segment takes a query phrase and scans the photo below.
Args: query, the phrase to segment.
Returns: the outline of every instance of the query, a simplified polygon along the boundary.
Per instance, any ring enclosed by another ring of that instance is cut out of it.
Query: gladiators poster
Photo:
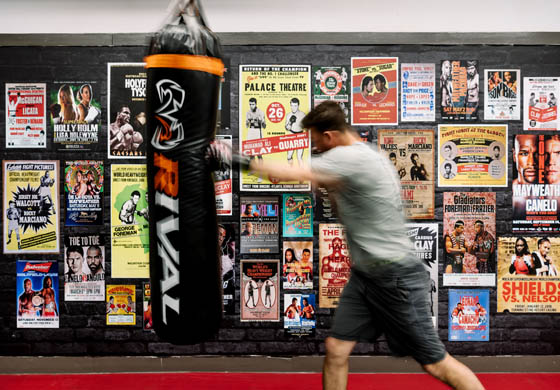
[[[106,285],[106,325],[136,325],[136,296],[135,285]]]
[[[112,278],[149,278],[149,219],[146,168],[146,164],[133,164],[129,165],[111,164],[111,242]]]
[[[284,294],[284,311],[283,309],[284,327],[286,336],[290,336],[301,337],[314,335],[316,326],[316,313],[315,294]]]
[[[559,130],[558,119],[558,111],[557,100],[560,93],[560,79],[555,77],[524,77],[524,121],[523,130]]]
[[[108,138],[107,136],[109,158],[115,158],[138,159],[146,157],[146,145],[148,141],[146,131],[146,92],[147,74],[143,63],[108,63],[108,107],[107,118]]]
[[[310,109],[311,101],[310,75],[311,70],[309,65],[240,65],[239,88],[240,100],[239,125],[240,153],[258,161],[270,161],[301,165],[308,164],[310,157],[310,135],[301,127],[301,121]],[[252,172],[240,171],[240,190],[245,191],[307,191],[311,189],[309,182],[279,182],[275,177],[262,176]]]
[[[479,93],[479,85],[478,60],[444,60],[441,64],[440,86],[441,106],[441,119],[458,121],[478,119]]]
[[[229,216],[232,215],[232,168],[231,161],[222,161],[216,171],[214,171],[215,192],[216,204],[216,211],[217,215]],[[216,135],[216,139],[228,146],[230,149],[232,146],[232,135]]]
[[[495,286],[496,267],[496,192],[444,192],[443,197],[443,223],[444,249],[443,286]]]
[[[220,254],[222,275],[223,302],[224,312],[228,314],[233,314],[235,307],[235,282],[236,278],[235,273],[235,263],[236,237],[234,224],[219,223],[218,226],[218,242],[220,250]]]
[[[434,130],[398,130],[378,130],[378,145],[381,152],[393,163],[401,181],[401,196],[406,217],[412,219],[434,219],[434,199],[435,183],[434,160]]]
[[[64,238],[64,263],[65,301],[105,301],[105,249],[103,237],[98,234],[67,234]]]
[[[500,237],[498,248],[498,268],[497,311],[501,312],[508,311],[512,313],[560,313],[560,238],[543,236],[529,237],[517,236],[515,237]]]
[[[313,237],[313,217],[312,196],[309,194],[283,194],[283,237]]]
[[[58,178],[59,166],[58,161],[24,161],[3,161],[3,172],[4,186],[3,190],[4,216],[3,222],[4,242],[4,254],[41,253],[59,253],[59,203]]]
[[[319,304],[321,308],[333,308],[337,307],[340,296],[348,280],[350,273],[351,261],[344,231],[342,224],[319,224],[319,257],[320,261],[319,266]]]
[[[489,341],[490,321],[489,308],[489,290],[459,290],[449,289],[449,302],[448,306],[449,314],[449,328],[448,341]]]
[[[17,312],[17,328],[58,328],[60,312],[59,309],[59,288],[58,265],[57,261],[44,261],[17,260],[16,264],[17,276],[16,280]]]
[[[354,57],[351,59],[352,65],[352,76],[351,80],[352,94],[351,114],[352,118],[351,125],[398,125],[398,58],[394,57]]]
[[[6,148],[46,148],[46,84],[42,83],[6,83]]]
[[[349,100],[350,92],[348,84],[348,72],[349,68],[346,66],[339,66],[325,67],[313,66],[312,72],[313,86],[313,107],[317,107],[321,103],[328,100],[333,100],[339,104],[345,115],[347,123],[349,122],[350,116],[350,104]]]
[[[75,151],[94,150],[97,146],[101,133],[101,110],[99,84],[95,81],[67,81],[52,83],[49,93],[49,122],[55,148],[60,151]]]
[[[65,226],[78,226],[103,225],[104,172],[103,161],[67,161],[65,166],[64,183],[64,191],[66,199],[66,215]]]
[[[283,241],[282,283],[282,289],[313,289],[313,240],[307,241]]]
[[[279,210],[278,197],[241,197],[240,206],[241,206],[240,215],[241,221],[240,254],[269,253],[279,253]]]
[[[485,80],[485,99],[484,120],[519,120],[521,107],[520,103],[521,89],[521,85],[520,70],[488,69],[484,70]]]
[[[402,81],[401,88],[401,122],[431,122],[435,121],[435,64],[425,63],[403,63],[401,66],[401,77]]]
[[[438,186],[443,187],[507,187],[508,183],[507,179],[508,153],[507,147],[508,125],[438,125],[438,148],[439,152],[438,163]]]
[[[279,260],[241,260],[240,270],[241,268],[240,305],[241,307],[240,314],[242,322],[254,321],[263,322],[280,322],[279,311],[280,304],[279,299]]]

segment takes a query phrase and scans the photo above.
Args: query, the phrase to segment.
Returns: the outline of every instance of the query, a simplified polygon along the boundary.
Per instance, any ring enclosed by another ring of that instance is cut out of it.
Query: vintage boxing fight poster
[[[65,293],[64,297],[65,301],[105,301],[105,249],[103,237],[98,234],[83,234],[71,233],[64,236],[64,289]]]
[[[332,66],[328,67],[322,66],[313,66],[312,71],[313,95],[313,107],[317,107],[321,103],[328,100],[332,100],[338,102],[345,115],[346,121],[349,122],[350,116],[350,93],[348,83],[348,71],[349,67],[345,66]]]
[[[524,114],[523,118],[524,122],[523,130],[558,130],[559,128],[557,99],[560,94],[560,79],[557,77],[524,77]]]
[[[260,322],[276,322],[280,321],[279,310],[280,310],[279,293],[280,288],[279,281],[279,260],[241,260],[240,262],[241,275],[240,296],[240,318],[241,322],[257,321]]]
[[[309,112],[311,104],[310,65],[239,65],[239,126],[240,154],[262,161],[274,161],[300,165],[307,164],[310,158],[310,134],[301,127],[301,120]],[[274,177],[263,176],[240,170],[240,191],[307,191],[311,189],[309,182],[280,182]]]
[[[142,159],[146,157],[146,145],[148,141],[146,131],[146,93],[147,73],[143,63],[108,63],[107,125],[108,133],[107,139],[108,154],[109,158],[134,159]]]
[[[395,129],[393,130],[378,130],[378,142],[379,150],[393,163],[401,181],[401,196],[406,218],[413,219],[433,219],[435,206],[435,183],[434,160],[434,130],[407,130]]]
[[[91,81],[57,81],[51,84],[49,92],[49,128],[52,132],[54,147],[59,151],[82,151],[96,149],[102,131],[101,126],[101,116],[102,112],[100,100],[99,82]]]
[[[103,161],[94,161],[84,160],[82,161],[66,161],[64,177],[64,189],[66,205],[66,213],[65,226],[78,226],[103,225],[104,172],[104,168]]]
[[[285,335],[299,337],[310,336],[315,334],[316,322],[316,313],[315,294],[284,294],[284,307],[283,312]]]
[[[279,253],[279,210],[278,197],[273,196],[271,197],[240,197],[240,204],[241,231],[240,238],[240,254],[267,253]]]
[[[401,66],[401,122],[431,122],[435,121],[435,98],[436,94],[435,79],[435,64],[431,63],[403,63]]]
[[[438,223],[406,223],[407,233],[413,244],[416,255],[424,265],[430,277],[430,302],[431,316],[434,327],[437,329],[438,325],[437,321],[438,315],[438,236]]]
[[[560,313],[560,237],[535,236],[531,237],[515,236],[517,237],[500,237],[498,247],[498,264],[497,307],[498,312],[508,311],[512,313]]]
[[[441,99],[441,120],[448,120],[461,121],[468,120],[478,120],[479,92],[479,85],[478,60],[443,60],[441,64],[440,89]]]
[[[283,194],[283,237],[313,237],[313,215],[312,196],[309,194]]]
[[[443,286],[495,286],[496,264],[496,192],[444,192],[443,197],[443,225],[444,249]]]
[[[484,93],[485,99],[484,120],[519,120],[521,107],[520,103],[521,89],[520,69],[487,69],[484,71],[485,81]]]
[[[3,176],[4,184],[3,193],[4,215],[3,223],[4,241],[4,254],[41,253],[59,253],[59,193],[58,189],[59,165],[58,161],[23,161],[9,161],[3,160]]]
[[[146,164],[112,164],[111,169],[111,272],[112,278],[149,278],[149,218],[146,169]]]
[[[60,312],[59,309],[59,287],[58,264],[56,261],[39,260],[17,260],[16,264],[17,278],[16,276],[17,316],[17,328],[58,328]]]
[[[339,224],[319,224],[319,231],[319,304],[321,308],[336,308],[343,289],[347,282],[350,275],[351,260],[345,235],[343,225]]]
[[[282,289],[313,289],[313,240],[299,241],[289,241],[285,240],[283,243],[282,280]]]
[[[106,325],[136,325],[136,296],[135,285],[106,285]]]
[[[227,314],[233,314],[235,309],[235,282],[236,278],[235,273],[235,256],[236,236],[234,224],[228,223],[220,223],[218,226],[218,241],[220,250],[220,254],[222,275],[223,302],[224,312]]]
[[[46,148],[47,131],[46,126],[46,83],[6,83],[6,148]]]
[[[151,306],[151,284],[144,282],[143,285],[143,331],[153,331],[152,307]]]
[[[398,58],[394,57],[351,57],[351,86],[352,90],[351,99],[351,125],[398,125]]]
[[[489,309],[489,290],[461,290],[449,289],[449,301],[448,308],[449,314],[448,341],[489,341],[490,320]]]
[[[508,152],[507,148],[508,132],[508,125],[438,125],[438,173],[438,186],[443,187],[507,187],[508,183],[507,179],[508,175]]]
[[[222,161],[216,171],[214,171],[215,192],[216,204],[216,211],[217,215],[230,216],[232,215],[232,168],[231,161]],[[232,135],[216,135],[216,139],[228,146],[230,149],[232,146]]]

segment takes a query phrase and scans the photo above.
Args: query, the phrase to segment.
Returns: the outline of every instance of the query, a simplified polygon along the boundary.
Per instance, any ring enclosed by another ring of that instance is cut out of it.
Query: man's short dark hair
[[[81,246],[72,245],[68,247],[66,251],[66,256],[68,257],[71,252],[75,252],[80,254],[83,257],[84,254],[83,249]]]
[[[461,220],[459,220],[455,222],[454,228],[458,228],[460,226],[464,226],[464,222]]]
[[[389,155],[389,158],[396,158],[396,154],[393,152],[392,151]]]
[[[96,250],[101,254],[102,254],[102,250],[101,250],[100,246],[96,245],[92,245],[88,247],[87,251],[92,250]]]
[[[346,131],[350,129],[350,126],[346,123],[346,119],[344,113],[337,102],[328,100],[322,103],[313,109],[302,119],[301,124],[303,128],[308,129],[314,128],[321,133],[330,130],[335,130]]]
[[[138,190],[134,190],[131,194],[132,197],[137,196],[139,196],[140,198],[141,195],[139,191]]]
[[[373,78],[371,76],[367,76],[363,78],[361,85],[361,89],[364,90],[365,88],[369,83],[369,82],[373,81]]]
[[[386,80],[384,76],[380,74],[378,74],[374,77],[374,81],[376,82],[379,81],[386,84]]]
[[[306,249],[303,249],[302,253],[307,253],[305,252],[310,253],[311,253],[309,249],[305,248]]]
[[[296,97],[295,97],[291,99],[290,102],[291,103],[297,103],[299,106],[300,102],[299,99]]]
[[[444,168],[448,168],[446,167],[452,168],[452,167],[451,163],[445,163],[444,166]]]
[[[497,145],[493,147],[493,150],[496,150],[496,148],[499,152],[501,150],[499,146]]]
[[[415,156],[419,158],[419,155],[416,153],[412,153],[410,157],[412,162],[414,157]]]
[[[15,204],[17,203],[13,200],[10,200],[9,203],[10,206],[12,203]]]
[[[448,144],[446,145],[444,145],[444,149],[448,149],[446,148],[452,149],[452,147]]]
[[[257,103],[257,99],[255,97],[251,97],[249,100],[249,103],[254,102],[255,104]]]

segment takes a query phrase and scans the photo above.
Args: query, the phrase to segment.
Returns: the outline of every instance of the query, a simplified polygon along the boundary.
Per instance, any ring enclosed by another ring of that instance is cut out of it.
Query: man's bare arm
[[[292,166],[288,164],[266,161],[258,161],[255,159],[250,164],[249,170],[261,174],[265,174],[271,177],[277,178],[281,181],[310,181],[318,185],[324,185],[329,186],[336,185],[340,180],[338,177],[314,171],[311,170],[309,166]]]

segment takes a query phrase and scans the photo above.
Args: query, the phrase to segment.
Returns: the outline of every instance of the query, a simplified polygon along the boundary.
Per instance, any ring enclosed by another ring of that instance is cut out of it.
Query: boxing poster
[[[103,237],[98,234],[86,234],[70,233],[64,236],[64,297],[65,301],[105,301],[105,247]]]
[[[136,296],[135,285],[106,285],[106,325],[136,325]]]
[[[440,86],[441,102],[441,120],[463,121],[468,120],[473,121],[479,119],[478,115],[479,97],[479,85],[478,60],[443,60],[441,64]]]
[[[6,83],[6,149],[19,148],[46,148],[46,83]]]
[[[17,274],[16,281],[17,328],[58,328],[60,312],[59,309],[59,288],[58,265],[57,261],[52,261],[42,260],[38,261],[30,260],[16,260],[16,270]]]
[[[532,134],[515,135],[513,149],[513,160],[512,201],[513,211],[512,232],[560,232],[560,222],[558,204],[560,197],[560,160],[556,157],[560,149],[560,137],[556,135]]]
[[[378,130],[378,145],[381,152],[393,163],[401,181],[401,197],[405,216],[410,219],[433,219],[435,207],[435,183],[434,160],[434,130],[405,130],[395,129],[393,130]]]
[[[66,161],[64,177],[64,189],[66,205],[66,213],[65,226],[80,226],[103,225],[104,174],[104,168],[103,161],[95,161],[83,160],[81,161]]]
[[[508,125],[438,125],[438,173],[438,186],[443,187],[508,187],[508,152],[507,148],[508,132]]]
[[[143,282],[143,331],[153,331],[152,309],[151,304],[151,287],[150,283]]]
[[[443,192],[443,223],[444,249],[443,286],[495,286],[496,266],[496,192]]]
[[[313,289],[313,240],[307,240],[305,241],[283,241],[282,283],[283,290],[292,289]]]
[[[521,89],[520,69],[487,69],[484,71],[485,79],[484,95],[485,97],[484,120],[498,120],[502,121],[509,120],[519,120],[521,107],[520,103]]]
[[[236,236],[234,224],[229,223],[220,223],[218,226],[218,241],[220,250],[220,254],[222,275],[223,303],[224,312],[227,314],[233,314],[235,310],[235,248]]]
[[[461,290],[449,289],[449,301],[448,308],[449,314],[448,341],[489,341],[490,321],[489,308],[489,290]]]
[[[515,236],[517,237],[499,237],[498,256],[497,311],[502,312],[508,311],[512,313],[560,313],[560,237],[535,236],[531,237]]]
[[[3,160],[3,178],[4,182],[3,193],[4,215],[3,221],[4,241],[3,250],[5,254],[42,253],[59,253],[59,203],[58,178],[59,166],[58,161],[22,161],[9,161]]]
[[[315,334],[316,322],[316,313],[315,294],[284,294],[284,308],[283,313],[285,336],[300,337],[311,336]]]
[[[232,215],[232,166],[231,161],[221,161],[219,167],[214,173],[215,192],[216,204],[216,211],[217,215],[230,216]],[[216,139],[228,146],[230,149],[232,146],[232,135],[216,135]]]
[[[351,260],[344,231],[343,225],[339,224],[319,224],[319,257],[320,261],[319,280],[319,304],[321,308],[336,308],[342,291],[346,284],[350,275]]]
[[[436,93],[435,88],[435,64],[431,63],[403,63],[401,66],[401,122],[435,122],[435,99]]]
[[[283,194],[283,237],[313,237],[313,215],[312,196],[309,194]]]
[[[407,235],[411,240],[415,250],[415,254],[424,265],[430,277],[430,304],[431,316],[434,327],[437,329],[438,325],[437,321],[438,315],[438,236],[438,223],[410,223],[406,225],[407,231]]]
[[[338,102],[345,115],[346,120],[349,124],[350,116],[350,93],[348,83],[348,66],[332,66],[328,67],[322,66],[313,66],[312,70],[313,88],[313,107],[317,107],[321,103],[328,100],[332,100]]]
[[[147,74],[144,63],[108,63],[108,88],[107,97],[108,101],[107,120],[108,135],[107,144],[109,158],[122,159],[142,159],[146,157],[146,145],[148,141],[146,130],[146,94]]]
[[[127,165],[111,164],[111,278],[149,278],[149,219],[146,168],[146,164],[133,164]]]
[[[279,309],[280,305],[279,298],[279,260],[241,260],[241,277],[240,296],[241,300],[240,305],[240,318],[241,322],[280,322]]]
[[[56,81],[51,84],[49,92],[49,129],[52,130],[53,144],[57,151],[84,151],[96,149],[101,133],[101,116],[102,112],[100,100],[99,82],[91,81]]]
[[[279,253],[279,209],[278,198],[274,196],[272,197],[241,197],[240,202],[240,217],[241,221],[240,250],[240,254],[271,253]]]
[[[336,206],[335,202],[330,199],[328,191],[326,188],[319,186],[313,186],[313,192],[315,208],[315,216],[316,220],[323,222],[337,222],[336,210]]]
[[[557,77],[524,77],[524,115],[523,119],[524,121],[523,130],[559,130],[558,119],[558,112],[557,99],[560,94],[560,79]]]
[[[311,108],[310,65],[240,65],[239,88],[239,124],[240,154],[261,161],[269,161],[303,165],[308,164],[310,159],[310,135],[301,127],[301,121]],[[310,182],[280,182],[277,178],[240,170],[240,190],[245,191],[311,191]]]
[[[352,91],[351,98],[351,125],[398,125],[398,58],[394,57],[351,57],[351,64],[352,71],[351,82]]]

